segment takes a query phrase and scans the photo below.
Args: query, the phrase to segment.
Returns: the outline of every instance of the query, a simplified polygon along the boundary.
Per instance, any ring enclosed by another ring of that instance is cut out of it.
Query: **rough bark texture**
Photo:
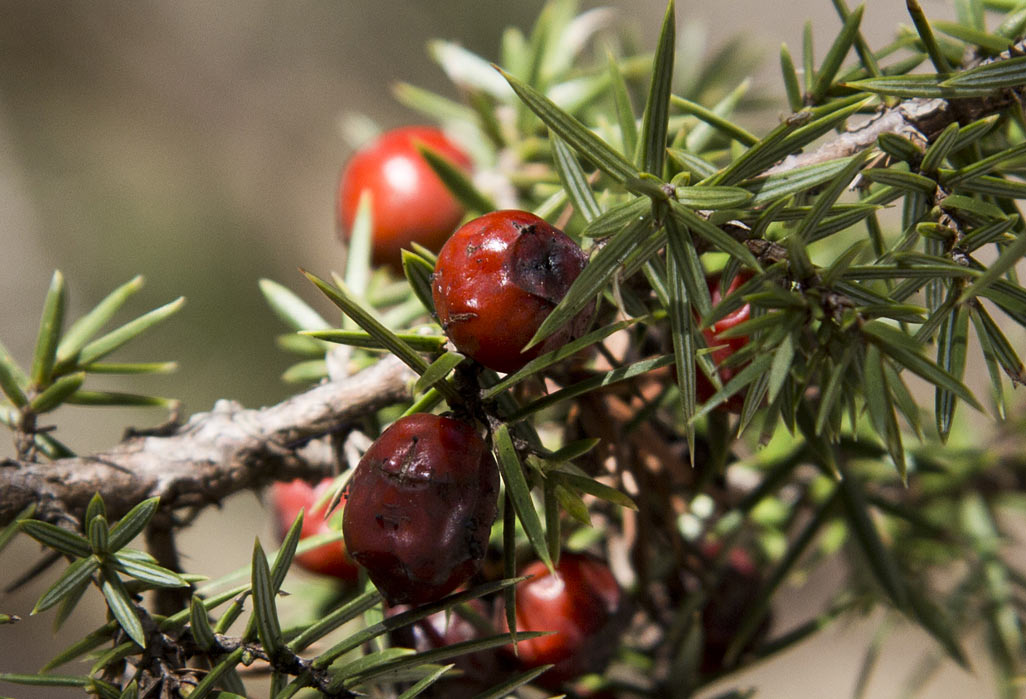
[[[345,379],[320,385],[271,407],[250,410],[230,401],[218,401],[210,412],[198,414],[166,436],[141,435],[129,438],[106,452],[45,463],[10,460],[0,461],[0,527],[8,523],[29,504],[36,503],[38,518],[50,520],[81,516],[93,494],[99,491],[111,516],[116,518],[144,499],[158,495],[165,511],[217,504],[231,494],[279,480],[318,477],[330,472],[335,460],[330,450],[309,448],[312,439],[341,430],[365,414],[411,397],[412,372],[394,358],[388,358],[373,367]]]
[[[993,98],[966,100],[948,100],[936,98],[920,98],[907,100],[893,107],[884,109],[867,120],[817,148],[808,152],[790,155],[764,173],[770,175],[853,155],[874,145],[878,137],[884,133],[902,136],[924,148],[949,124],[957,122],[963,125],[1002,110],[1014,102],[1013,94],[1009,91]]]
[[[850,156],[875,144],[878,137],[885,133],[902,136],[925,148],[949,124],[957,122],[963,126],[976,120],[999,112],[1016,103],[1021,104],[1023,87],[1012,90],[1001,90],[988,97],[964,99],[922,98],[907,99],[891,107],[882,108],[872,117],[811,151],[790,155],[764,173],[768,175],[785,172],[801,167]],[[986,60],[974,59],[967,62],[965,69],[1022,55],[1026,48],[1026,43],[1020,42],[1011,50]]]

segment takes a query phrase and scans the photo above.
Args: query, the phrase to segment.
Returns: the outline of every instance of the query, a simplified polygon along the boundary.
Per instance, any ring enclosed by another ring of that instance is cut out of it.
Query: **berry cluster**
[[[535,214],[516,210],[494,211],[458,226],[466,212],[423,158],[426,149],[468,172],[471,160],[438,129],[408,126],[385,134],[354,156],[342,173],[337,204],[342,238],[349,237],[361,198],[369,195],[373,262],[399,269],[402,250],[415,243],[439,253],[430,282],[435,317],[456,349],[484,368],[506,373],[517,372],[535,358],[584,335],[593,317],[591,305],[543,340],[524,350],[588,263],[587,255],[573,239]],[[398,419],[365,452],[344,492],[341,524],[345,543],[322,546],[296,558],[306,569],[352,582],[361,567],[387,601],[390,614],[410,606],[434,601],[466,584],[479,574],[497,509],[499,473],[488,443],[477,426],[489,422],[470,406],[454,406],[456,417],[417,413]],[[623,591],[604,562],[587,554],[564,553],[553,570],[537,559],[521,570],[527,579],[517,585],[515,616],[518,631],[549,631],[553,634],[524,640],[497,653],[477,653],[460,662],[466,676],[446,690],[453,696],[483,688],[501,672],[552,665],[537,682],[553,691],[607,664],[626,613]],[[509,632],[502,601],[474,600],[466,609],[477,618],[477,625],[453,615],[435,615],[399,632],[393,641],[423,650],[481,637],[483,625],[493,632]],[[736,371],[720,365],[747,342],[746,338],[720,338],[720,334],[750,317],[747,304],[703,331],[722,383]],[[315,504],[332,481],[326,480],[314,488],[302,482],[275,485],[272,495],[283,531],[301,507]],[[309,514],[301,534],[305,537],[331,529],[323,507]],[[716,392],[712,383],[699,371],[697,397],[704,402]],[[713,655],[723,655],[717,628],[709,634]],[[702,620],[722,627],[715,604]],[[709,286],[714,305],[723,295],[716,281]],[[729,294],[749,277],[742,272],[730,283]],[[742,397],[735,396],[725,407],[738,411]]]

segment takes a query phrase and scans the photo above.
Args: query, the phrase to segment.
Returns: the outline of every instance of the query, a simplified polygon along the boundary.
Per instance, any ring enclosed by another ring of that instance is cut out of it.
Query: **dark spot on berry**
[[[479,316],[473,312],[464,312],[462,313],[453,313],[449,315],[448,320],[442,322],[443,330],[446,330],[453,325],[475,319]]]
[[[522,351],[554,307],[558,304],[586,264],[588,258],[575,242],[561,231],[529,212],[508,210],[489,213],[463,225],[440,251],[436,265],[439,275],[431,289],[439,321],[453,344],[464,354],[489,368],[507,373],[517,370],[539,354],[557,348],[582,333],[590,318],[590,312],[582,312],[569,323],[529,350]],[[476,315],[460,316],[451,311],[473,309]],[[471,256],[464,254],[469,246],[477,246],[477,252]]]
[[[537,231],[537,226],[533,223],[529,223],[513,222],[512,224],[513,228],[517,230],[520,235],[533,234]]]
[[[552,236],[522,235],[514,242],[510,262],[510,273],[512,282],[523,290],[555,305],[564,297],[575,279],[584,267],[585,259],[583,252],[569,238]]]
[[[400,515],[394,514],[379,513],[375,517],[376,522],[380,528],[390,531],[397,531],[408,518],[405,518]]]
[[[418,437],[413,436],[409,446],[403,455],[398,472],[398,478],[401,480],[406,480],[411,476],[410,472],[413,466],[417,453],[417,447]]]

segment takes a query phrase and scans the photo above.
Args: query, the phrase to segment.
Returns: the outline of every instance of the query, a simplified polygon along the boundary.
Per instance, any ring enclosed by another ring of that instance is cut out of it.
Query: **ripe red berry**
[[[621,589],[609,569],[602,561],[587,555],[563,553],[553,576],[542,562],[536,560],[521,571],[521,575],[534,576],[516,585],[516,618],[518,631],[552,631],[556,633],[517,642],[517,652],[521,666],[528,668],[551,663],[555,665],[538,679],[543,686],[552,687],[589,672],[600,671],[616,646],[613,638],[618,629],[622,598]],[[504,613],[500,609],[500,623],[503,630],[508,631]]]
[[[720,338],[720,334],[749,319],[751,313],[750,304],[746,303],[702,331],[708,347],[720,347],[711,352],[710,356],[714,364],[718,366],[729,357],[747,344],[748,340],[747,336],[726,338]],[[749,272],[742,272],[734,276],[725,295],[722,291],[718,278],[710,287],[712,306],[718,305],[723,297],[734,291],[742,284],[752,277]],[[705,402],[718,391],[700,369],[696,373],[696,397],[699,402]],[[740,413],[745,398],[743,393],[734,393],[721,407],[731,412]],[[718,373],[722,384],[726,384],[740,369],[733,367],[720,367]]]
[[[486,551],[491,525],[496,513],[499,478],[495,460],[473,426],[462,420],[421,413],[402,418],[386,429],[364,454],[347,488],[348,501],[343,516],[343,530],[347,549],[390,603],[418,604],[438,599],[468,580],[477,570]]]
[[[464,216],[464,210],[417,150],[418,143],[442,155],[460,167],[469,170],[471,166],[470,158],[437,128],[424,126],[409,126],[387,132],[355,154],[346,165],[341,175],[338,197],[338,213],[341,233],[345,239],[349,238],[362,191],[369,190],[371,194],[373,257],[375,264],[389,264],[398,269],[401,264],[401,250],[416,242],[432,250],[438,250]]]
[[[279,537],[283,536],[292,524],[301,508],[305,508],[305,514],[300,536],[304,539],[318,534],[337,531],[325,517],[325,507],[310,509],[324,495],[331,486],[333,479],[327,477],[314,487],[302,480],[275,483],[271,486],[270,495],[275,512]],[[294,560],[302,567],[311,572],[334,577],[347,582],[355,581],[358,577],[358,569],[355,563],[349,556],[342,541],[323,545],[296,556]]]
[[[555,349],[585,333],[591,310],[584,310],[562,328],[526,352],[520,352],[553,309],[564,296],[587,262],[587,257],[578,245],[561,231],[534,215],[523,211],[505,210],[490,213],[466,223],[443,245],[435,269],[432,290],[436,313],[445,332],[460,351],[489,368],[503,372],[514,372],[541,354]]]

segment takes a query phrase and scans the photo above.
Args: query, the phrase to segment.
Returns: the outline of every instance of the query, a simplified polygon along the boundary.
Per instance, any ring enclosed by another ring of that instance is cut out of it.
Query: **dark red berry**
[[[353,558],[363,567],[390,604],[418,604],[438,599],[468,580],[476,572],[487,547],[491,525],[496,513],[499,478],[495,460],[472,425],[462,420],[421,413],[402,418],[385,430],[364,455],[347,487],[348,500],[343,515],[343,529],[346,545]]]
[[[424,126],[408,126],[387,132],[355,154],[346,165],[341,176],[338,198],[338,213],[341,233],[346,240],[350,235],[362,191],[369,190],[371,195],[373,258],[375,264],[388,264],[398,269],[401,264],[401,250],[416,242],[432,250],[438,250],[464,216],[464,210],[417,150],[417,144],[422,144],[453,162],[457,166],[470,170],[471,160],[437,128]]]
[[[302,480],[275,483],[271,487],[270,496],[275,512],[279,536],[283,536],[292,524],[300,509],[306,508],[300,536],[304,539],[319,534],[338,531],[337,526],[331,526],[331,518],[326,519],[325,506],[312,510],[313,505],[324,496],[333,483],[333,478],[326,478],[314,487]],[[294,560],[299,565],[309,571],[323,575],[335,577],[346,582],[354,582],[358,577],[358,567],[348,554],[342,541],[323,545],[296,556]]]
[[[622,592],[610,570],[602,561],[587,555],[563,553],[556,568],[556,576],[552,575],[541,561],[536,561],[523,568],[521,575],[534,576],[516,586],[516,618],[518,631],[552,631],[556,633],[518,642],[517,649],[520,666],[527,668],[548,664],[555,664],[539,678],[539,683],[547,687],[554,687],[586,673],[600,671],[616,647],[615,637],[622,606]],[[504,613],[501,609],[499,614],[502,630],[508,630]]]
[[[444,245],[438,257],[432,287],[433,298],[438,318],[448,336],[460,351],[489,368],[503,372],[514,372],[541,354],[558,348],[584,333],[589,320],[590,309],[583,312],[558,331],[526,352],[521,351],[565,294],[586,265],[587,257],[578,245],[561,231],[534,215],[525,211],[506,210],[489,213],[465,224]]]

